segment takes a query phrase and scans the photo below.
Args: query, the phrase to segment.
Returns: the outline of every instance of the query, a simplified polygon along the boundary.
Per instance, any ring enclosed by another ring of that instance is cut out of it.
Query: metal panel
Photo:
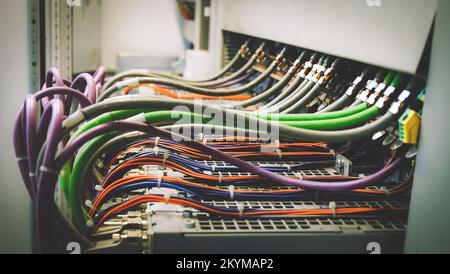
[[[36,0],[32,0],[28,2],[28,12],[29,34],[29,52],[30,56],[29,60],[30,66],[30,72],[31,86],[33,91],[36,91],[40,89],[43,79],[43,68],[45,65],[41,51],[44,50],[43,44],[43,40],[45,35],[41,30],[45,30],[45,26],[41,23],[45,22],[43,11],[45,5],[44,2]]]
[[[47,45],[46,57],[47,67],[53,66],[58,68],[62,76],[66,77],[70,80],[72,76],[72,54],[73,42],[72,37],[73,27],[72,6],[70,6],[63,0],[47,0],[46,4],[49,16],[47,16],[47,31],[46,38],[49,42]]]
[[[411,73],[415,73],[419,63],[429,32],[434,16],[437,0],[387,0],[376,1],[356,0],[280,0],[276,1],[270,0],[218,0],[213,2],[215,19],[214,24],[215,31],[219,32],[223,29],[246,34],[327,53],[367,63]],[[380,7],[368,4],[380,2]],[[213,37],[220,40],[220,37]]]
[[[450,129],[448,117],[448,113],[450,98],[450,80],[449,76],[450,66],[450,57],[449,53],[450,45],[449,29],[450,13],[450,1],[440,1],[436,20],[427,93],[426,103],[424,107],[423,123],[421,141],[415,177],[405,252],[410,253],[450,253],[450,216],[447,212],[450,189],[450,171],[449,167],[450,159],[450,150],[449,139]]]

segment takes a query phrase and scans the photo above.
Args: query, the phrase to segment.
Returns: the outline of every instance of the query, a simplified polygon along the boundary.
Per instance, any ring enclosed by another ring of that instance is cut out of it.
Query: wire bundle
[[[346,84],[335,84],[356,74],[346,70],[347,64],[342,59],[303,51],[292,64],[286,58],[287,48],[282,49],[273,59],[265,50],[264,43],[251,54],[248,41],[224,69],[209,79],[190,81],[176,76],[150,72],[127,72],[114,76],[105,83],[106,71],[101,68],[94,75],[80,74],[71,82],[61,77],[55,68],[49,70],[42,90],[27,97],[17,118],[14,130],[14,146],[21,174],[28,191],[36,206],[36,218],[39,238],[43,252],[55,252],[61,250],[65,242],[74,238],[88,247],[92,244],[84,232],[92,233],[105,221],[118,214],[144,203],[173,203],[220,216],[262,217],[267,216],[300,216],[367,214],[406,210],[402,208],[385,209],[363,208],[322,208],[314,210],[239,210],[215,207],[205,204],[203,198],[247,200],[294,200],[309,197],[316,192],[356,195],[377,195],[401,193],[409,188],[412,176],[405,176],[401,183],[385,191],[371,190],[365,187],[385,182],[400,170],[411,165],[403,150],[398,150],[385,165],[371,175],[362,178],[345,176],[311,176],[289,177],[279,173],[329,166],[335,161],[335,154],[329,147],[346,148],[345,143],[367,139],[391,126],[411,102],[411,96],[400,89],[415,93],[421,88],[420,82],[413,80],[408,84],[404,75],[380,70],[371,81],[372,70],[358,71],[356,80]],[[195,141],[195,136],[182,136],[175,131],[180,127],[204,130],[210,128],[226,129],[234,138],[251,133],[259,136],[266,132],[254,132],[246,126],[229,128],[223,123],[212,123],[213,117],[203,114],[207,108],[224,116],[229,115],[242,119],[246,125],[253,122],[269,128],[279,128],[282,139],[290,141],[270,144],[264,147],[276,146],[274,152],[261,152],[263,145],[249,138],[237,141]],[[167,197],[145,194],[105,207],[112,198],[129,194],[139,190],[161,187],[174,189],[190,197]],[[126,176],[131,170],[149,165],[178,172],[185,177],[141,175],[137,176]],[[70,222],[63,217],[53,198],[58,181],[70,207],[72,218]],[[167,97],[126,95],[108,98],[116,94],[127,94],[139,86],[148,84]],[[337,99],[320,111],[314,112],[307,106],[321,94]],[[197,104],[186,99],[198,99],[238,101],[227,105],[208,105],[200,107],[203,113],[195,112]],[[279,81],[273,82],[261,93],[251,97],[244,95],[268,80],[275,73],[284,73]],[[299,163],[291,166],[257,166],[249,160],[291,160]],[[264,184],[290,187],[286,189],[245,190],[234,189],[234,185]],[[213,172],[247,172],[249,176],[216,176]],[[154,150],[124,156],[132,149],[151,146]],[[230,164],[225,166],[209,165],[201,160],[218,160]],[[267,103],[254,112],[244,111],[263,102]],[[188,118],[184,124],[176,124],[181,116]],[[178,97],[176,89],[191,93]],[[234,65],[243,60],[245,65],[236,69]],[[258,72],[254,65],[264,66],[265,70]],[[174,111],[180,105],[186,111]],[[116,162],[120,157],[124,157],[121,163]],[[342,94],[338,99],[334,93]]]

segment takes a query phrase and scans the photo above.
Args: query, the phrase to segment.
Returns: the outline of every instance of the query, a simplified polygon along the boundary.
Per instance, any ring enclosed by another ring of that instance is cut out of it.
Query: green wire
[[[395,75],[395,72],[393,71],[389,71],[389,72],[384,79],[383,83],[387,85],[391,82]]]
[[[363,111],[350,116],[333,119],[329,120],[309,121],[301,121],[283,122],[283,124],[299,128],[315,130],[319,130],[328,131],[345,129],[353,126],[362,124],[375,117],[379,114],[379,109],[375,106],[367,109]]]
[[[108,133],[99,136],[95,138],[91,141],[78,153],[74,163],[72,173],[70,178],[69,191],[69,198],[68,202],[70,206],[72,214],[72,217],[76,226],[80,229],[86,228],[86,218],[87,216],[85,212],[83,212],[84,208],[82,204],[81,197],[81,190],[82,184],[80,183],[80,179],[85,177],[88,170],[88,166],[85,163],[89,162],[92,154],[97,150],[106,142],[113,138],[113,134]]]
[[[63,173],[69,177],[69,181],[68,188],[66,185],[67,192],[66,196],[71,209],[74,222],[79,229],[86,229],[86,221],[90,219],[90,217],[83,206],[81,191],[81,187],[89,169],[89,164],[92,159],[92,155],[104,144],[116,135],[118,134],[104,134],[95,138],[82,148],[78,154],[73,165],[73,169],[70,171],[70,162],[66,163],[68,167],[67,173]],[[188,117],[190,121],[200,118],[202,122],[210,120],[210,117],[204,117],[200,115],[188,112],[170,111],[158,111],[154,112],[150,112],[145,114],[146,123],[169,122],[176,122],[180,120],[180,116]],[[87,124],[77,132],[77,136],[95,126],[112,121],[111,119],[118,118],[114,120],[130,118],[129,117],[142,113],[142,111],[131,111],[126,110],[122,111],[116,111],[113,113],[107,113],[98,119]]]
[[[393,80],[391,84],[391,86],[397,88],[399,84],[403,77],[403,74],[401,73],[397,73],[396,77]]]
[[[321,120],[325,120],[346,117],[358,113],[367,109],[369,107],[364,103],[357,106],[344,110],[326,113],[319,113],[315,114],[311,113],[301,114],[266,114],[256,113],[255,115],[260,118],[268,120],[285,121],[304,121]]]
[[[103,114],[90,121],[83,126],[72,135],[69,142],[74,140],[82,134],[95,126],[103,124],[111,121],[123,119],[136,115],[143,112],[143,110],[125,110],[121,111],[116,111]],[[70,177],[72,172],[71,168],[72,164],[70,160],[62,167],[62,174],[59,178],[59,183],[65,195],[66,199],[70,205],[69,189]]]
[[[108,133],[95,138],[80,150],[75,159],[73,169],[70,171],[70,162],[68,162],[68,172],[64,173],[64,177],[70,178],[68,189],[68,201],[71,208],[75,225],[80,229],[86,229],[86,221],[90,219],[83,205],[82,201],[81,188],[88,171],[89,163],[93,160],[92,157],[98,149],[117,134]],[[375,107],[367,108],[367,104],[362,104],[349,110],[320,114],[307,114],[279,115],[280,118],[286,120],[281,122],[286,125],[308,129],[335,130],[351,127],[351,126],[364,123],[379,114],[379,110]],[[144,114],[146,123],[174,123],[180,121],[180,117],[184,120],[194,121],[200,119],[202,123],[210,121],[211,117],[205,116],[191,112],[173,111],[153,111]],[[80,136],[84,132],[100,124],[131,117],[144,112],[141,110],[125,110],[111,112],[100,116],[86,124],[75,133],[70,140],[72,140]],[[273,118],[273,115],[266,118]],[[313,116],[316,120],[312,120]]]

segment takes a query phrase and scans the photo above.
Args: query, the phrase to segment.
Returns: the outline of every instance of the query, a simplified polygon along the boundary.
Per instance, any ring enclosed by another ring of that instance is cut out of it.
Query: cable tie
[[[133,78],[116,83],[116,87],[119,89],[121,89],[125,87],[130,87],[139,86],[140,82],[140,81],[139,77],[134,77],[136,78]]]
[[[219,170],[218,174],[219,172],[219,184],[221,184],[223,179],[223,176],[221,172]]]
[[[212,172],[216,172],[215,171],[217,167],[216,165],[213,165],[211,166]]]
[[[391,193],[388,188],[384,187],[382,189],[386,194],[389,198],[391,195]]]
[[[171,198],[171,194],[169,193],[164,193],[164,196],[165,204],[169,204],[169,202]]]
[[[157,147],[158,146],[160,141],[160,137],[156,137],[155,140],[155,147]]]
[[[85,199],[85,205],[90,209],[94,208],[93,207],[93,204],[91,200],[87,199],[86,201]]]
[[[166,161],[168,160],[169,156],[170,156],[168,151],[167,150],[164,154],[163,163],[164,170],[166,167]]]
[[[234,200],[234,193],[235,187],[234,185],[230,185],[228,188],[230,193],[230,199],[233,200]]]
[[[86,119],[85,115],[82,110],[78,110],[63,122],[63,127],[66,128],[71,128],[77,125]]]
[[[154,150],[153,148],[154,152],[154,154],[157,156],[159,153],[159,147],[158,146],[154,146]]]
[[[207,145],[207,141],[208,141],[206,137],[204,137],[202,141],[203,145],[207,146],[205,145]]]
[[[25,161],[28,161],[28,157],[18,157],[16,158],[18,163]]]
[[[142,113],[138,114],[127,119],[125,120],[128,122],[145,123],[146,121],[145,113]]]
[[[333,213],[333,217],[336,218],[337,215],[336,210],[336,206],[337,208],[336,202],[330,202],[329,204],[329,208],[331,209]]]
[[[304,179],[303,175],[299,172],[300,173],[296,173],[296,177],[300,180],[304,180]]]
[[[29,174],[29,177],[35,178],[36,176],[37,175],[33,172],[29,172],[28,176]]]
[[[90,228],[94,226],[94,224],[92,220],[87,220],[86,222],[86,226]]]
[[[60,172],[55,170],[53,170],[47,167],[43,166],[41,166],[40,169],[43,172],[54,174],[54,175],[59,176],[60,174]]]
[[[280,160],[282,160],[282,157],[283,159],[282,153],[280,149],[276,149],[278,150],[276,151],[278,155]]]
[[[237,203],[237,208],[239,212],[239,216],[242,217],[244,216],[244,212],[245,206],[243,203]]]
[[[204,136],[204,134],[203,133],[199,133],[198,137],[199,135],[199,141],[202,142],[203,142]]]
[[[93,188],[98,192],[102,192],[104,189],[101,185],[97,185]]]
[[[164,173],[162,172],[160,173],[159,173],[157,181],[157,188],[161,188],[162,180],[164,176]]]

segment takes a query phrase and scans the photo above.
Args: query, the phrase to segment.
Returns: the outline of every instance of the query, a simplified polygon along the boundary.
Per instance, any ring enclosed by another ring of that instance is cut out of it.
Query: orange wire
[[[139,84],[139,85],[127,87],[122,91],[121,95],[126,95],[130,92],[136,88],[143,86],[150,87],[159,93],[167,97],[176,99],[189,100],[197,99],[216,100],[242,101],[249,100],[251,96],[242,95],[224,96],[212,96],[193,94],[178,94],[168,89],[158,85],[148,84]]]
[[[241,216],[241,213],[235,212],[227,212],[210,208],[205,206],[188,201],[182,200],[175,198],[170,198],[166,199],[165,197],[151,195],[147,195],[131,199],[118,206],[105,214],[97,224],[96,228],[106,220],[109,216],[147,202],[163,202],[190,207],[200,210],[221,215],[236,216]],[[334,210],[328,209],[300,210],[278,210],[264,211],[246,212],[242,212],[242,216],[276,215],[301,216],[314,215],[312,216],[321,215],[327,215],[336,214],[340,215],[361,213],[365,213],[390,210],[388,211],[403,211],[403,208],[384,209],[380,208],[345,208],[339,209]]]

